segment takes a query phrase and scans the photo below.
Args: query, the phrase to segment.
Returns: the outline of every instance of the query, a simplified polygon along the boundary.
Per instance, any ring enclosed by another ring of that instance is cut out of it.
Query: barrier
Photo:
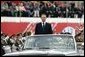
[[[31,31],[32,33],[33,34],[34,34],[36,23],[41,22],[41,19],[39,18],[34,18],[36,17],[31,18],[25,17],[1,17],[1,31],[9,35],[20,33],[23,33],[27,31]],[[81,28],[84,27],[84,19],[82,18],[47,18],[46,22],[51,23],[52,27],[54,33],[61,33],[62,32],[64,28],[69,27],[71,27],[76,30],[74,31],[76,32],[80,31],[78,29],[80,26]],[[81,27],[81,25],[82,25],[82,26]]]

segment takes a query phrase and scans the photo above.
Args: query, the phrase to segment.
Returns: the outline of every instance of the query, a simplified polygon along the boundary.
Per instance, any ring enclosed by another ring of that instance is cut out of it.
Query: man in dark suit
[[[36,24],[35,30],[35,34],[52,34],[53,32],[51,26],[51,24],[47,23],[46,20],[46,15],[44,14],[42,14],[41,17],[42,22]]]

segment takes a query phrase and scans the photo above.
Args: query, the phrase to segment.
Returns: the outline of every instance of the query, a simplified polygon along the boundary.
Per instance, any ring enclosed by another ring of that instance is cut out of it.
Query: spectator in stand
[[[80,7],[79,6],[77,12],[78,10],[78,18],[81,18],[83,14],[83,9]]]
[[[66,18],[66,8],[65,4],[62,4],[60,8],[61,13],[63,18]]]
[[[33,11],[34,7],[34,4],[33,6],[34,2],[32,1],[30,1],[29,8],[30,6],[31,16],[29,17],[34,17],[34,9]]]
[[[8,4],[4,1],[2,2],[1,3],[1,8],[2,16],[7,16],[6,13],[7,15],[6,10],[7,8],[8,10]]]
[[[25,16],[26,10],[22,2],[20,3],[16,6],[16,9],[19,17],[20,16],[25,17],[26,15]]]
[[[47,11],[48,17],[54,17],[54,14],[52,13],[55,13],[55,5],[54,5],[50,2],[48,2],[47,5]]]
[[[59,16],[58,12],[59,12],[58,2],[56,1],[53,2],[55,9],[55,11],[53,11],[53,15],[54,17],[58,17]]]
[[[5,16],[12,16],[11,10],[10,10],[8,5],[6,1],[5,1],[1,3],[1,12],[2,14],[0,15]]]
[[[41,3],[40,6],[40,17],[42,14],[46,14],[48,18],[47,6],[47,3],[43,2],[39,2]]]
[[[34,10],[34,17],[39,17],[39,13],[40,9],[39,6],[39,2],[35,2],[34,5],[33,12]]]
[[[30,6],[30,2],[28,0],[25,4],[26,14],[27,12],[27,17],[31,17],[31,13]]]
[[[12,5],[12,1],[6,1],[9,7],[9,9]]]
[[[70,3],[70,5],[68,9],[69,10],[69,14],[68,14],[70,18],[74,18],[75,10],[75,3]]]
[[[12,6],[10,6],[10,9],[12,13],[12,16],[15,17],[17,16],[17,12],[16,7],[17,4],[13,2],[12,1]]]

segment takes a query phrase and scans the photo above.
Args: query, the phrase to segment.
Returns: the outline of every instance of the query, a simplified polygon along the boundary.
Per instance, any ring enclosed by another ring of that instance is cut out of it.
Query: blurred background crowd
[[[70,18],[82,18],[84,15],[84,2],[82,1],[1,1],[1,16],[5,16],[16,17],[40,17],[42,13],[44,13],[49,17],[55,17]]]

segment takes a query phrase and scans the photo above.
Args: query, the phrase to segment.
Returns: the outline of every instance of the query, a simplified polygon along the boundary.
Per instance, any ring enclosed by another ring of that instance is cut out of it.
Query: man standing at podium
[[[52,34],[53,33],[52,29],[51,24],[47,23],[46,20],[46,15],[44,14],[42,14],[41,17],[42,22],[36,24],[35,30],[35,34]]]

